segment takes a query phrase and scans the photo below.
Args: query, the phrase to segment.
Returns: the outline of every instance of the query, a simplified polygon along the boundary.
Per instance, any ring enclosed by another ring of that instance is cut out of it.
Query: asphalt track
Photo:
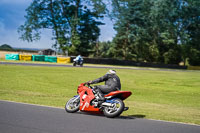
[[[72,113],[66,113],[64,109],[56,108],[41,106],[26,104],[4,101],[0,101],[0,133],[200,133],[200,126],[196,125],[190,125],[178,123],[174,123],[161,121],[149,120],[141,118],[127,117],[120,117],[112,119],[97,115],[91,115],[84,113],[79,113],[79,112],[71,114]]]
[[[182,72],[180,71],[185,72],[193,72],[193,70],[176,69],[157,68],[150,68],[146,67],[148,68],[140,67],[125,67],[121,66],[123,67],[107,66],[99,66],[97,65],[91,66],[86,65],[82,67],[87,68],[100,68],[115,69],[125,69],[140,70],[146,70],[161,71],[178,71]],[[69,65],[63,64],[65,65],[59,64],[50,64],[34,63],[29,63],[13,62],[6,62],[0,61],[0,66],[1,64],[8,65],[16,65],[31,66],[41,66],[56,67],[75,67],[71,65]]]

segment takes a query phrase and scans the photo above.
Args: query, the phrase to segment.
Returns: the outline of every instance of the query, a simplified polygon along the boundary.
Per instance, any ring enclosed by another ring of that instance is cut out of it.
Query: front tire
[[[79,98],[75,97],[72,98],[66,103],[65,108],[66,112],[70,113],[74,113],[78,111],[80,106],[80,96]]]
[[[124,108],[124,102],[120,99],[117,99],[113,100],[117,103],[113,103],[113,106],[111,107],[105,107],[103,111],[105,116],[109,118],[113,118],[118,116],[123,112]]]

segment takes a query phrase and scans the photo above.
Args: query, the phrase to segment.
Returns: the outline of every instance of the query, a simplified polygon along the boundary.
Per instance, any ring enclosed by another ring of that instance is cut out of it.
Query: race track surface
[[[26,104],[3,101],[0,100],[0,133],[200,133],[200,126],[183,124],[179,123],[175,123],[159,121],[150,120],[138,118],[128,117],[120,117],[112,119],[97,115],[91,115],[83,113],[78,112],[73,114],[70,113],[66,113],[64,109],[55,108]]]

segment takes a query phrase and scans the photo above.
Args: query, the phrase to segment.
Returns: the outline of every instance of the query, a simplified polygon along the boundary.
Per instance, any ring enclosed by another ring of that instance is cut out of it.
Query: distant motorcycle
[[[129,91],[114,91],[109,93],[104,96],[106,100],[106,101],[102,103],[99,106],[98,98],[98,94],[93,89],[93,87],[86,83],[83,83],[79,85],[77,91],[78,95],[75,96],[68,101],[67,102],[65,106],[65,110],[70,113],[73,113],[78,111],[89,112],[102,113],[107,117],[111,118],[119,116],[122,112],[128,110],[128,107],[125,107],[125,105],[123,101],[124,100],[129,97],[132,93]]]
[[[82,68],[83,64],[83,59],[79,60],[75,59],[73,59],[73,66],[80,65]]]

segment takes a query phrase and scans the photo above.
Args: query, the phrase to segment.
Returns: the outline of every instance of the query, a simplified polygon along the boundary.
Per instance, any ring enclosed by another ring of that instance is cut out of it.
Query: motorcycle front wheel
[[[74,97],[72,98],[66,103],[65,108],[66,112],[71,113],[77,112],[79,110],[80,104],[80,97]]]
[[[115,101],[114,99],[115,103],[113,103],[111,107],[109,106],[110,107],[105,107],[103,111],[105,116],[111,118],[117,117],[118,116],[123,112],[124,108],[124,102],[120,99],[115,99]]]

